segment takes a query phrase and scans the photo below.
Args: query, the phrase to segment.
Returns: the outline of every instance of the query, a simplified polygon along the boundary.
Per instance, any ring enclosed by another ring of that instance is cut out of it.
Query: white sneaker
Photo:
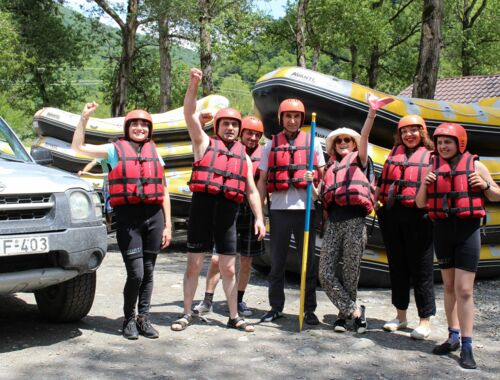
[[[419,326],[413,330],[410,335],[411,338],[419,340],[423,340],[427,338],[430,334],[431,333],[431,329],[429,327],[425,326]]]
[[[404,329],[407,327],[408,322],[406,321],[402,322],[396,318],[387,322],[383,325],[383,330],[391,332],[399,330]]]

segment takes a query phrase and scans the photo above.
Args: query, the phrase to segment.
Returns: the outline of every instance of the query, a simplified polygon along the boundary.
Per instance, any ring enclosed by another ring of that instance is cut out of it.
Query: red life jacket
[[[327,210],[333,202],[341,206],[351,206],[356,205],[365,207],[367,215],[373,210],[374,198],[374,178],[370,181],[365,174],[358,158],[358,152],[352,152],[343,157],[342,162],[335,161],[327,170],[324,177],[324,183],[323,200]],[[371,165],[371,160],[369,157],[367,165]]]
[[[259,177],[259,172],[258,168],[260,163],[262,151],[262,148],[259,144],[250,156],[252,163],[253,174],[255,181],[257,181]]]
[[[226,146],[223,141],[216,137],[211,137],[209,146],[201,159],[193,163],[191,179],[188,183],[189,187],[192,192],[206,192],[210,194],[218,194],[222,191],[226,198],[238,203],[242,203],[245,199],[246,193],[247,164],[245,147],[238,141],[234,142],[229,150]]]
[[[379,200],[388,207],[391,207],[395,201],[399,201],[404,207],[414,207],[416,195],[425,171],[429,164],[430,151],[421,145],[408,159],[405,152],[406,150],[404,144],[394,146],[384,164],[381,177],[379,182],[380,186]]]
[[[436,176],[436,181],[427,187],[427,204],[429,217],[432,219],[438,219],[446,218],[451,215],[455,215],[459,218],[481,218],[485,216],[484,200],[483,193],[479,187],[471,188],[468,181],[469,175],[475,171],[474,162],[479,158],[475,155],[472,155],[468,152],[464,152],[455,169],[452,169],[448,161],[443,159],[438,155],[435,156],[432,164],[432,169]]]
[[[112,207],[127,204],[137,204],[141,203],[152,204],[163,204],[164,188],[163,181],[164,171],[157,154],[156,148],[154,142],[150,141],[143,144],[139,151],[134,148],[128,140],[120,139],[113,143],[116,149],[118,156],[118,163],[116,167],[112,169],[108,176],[108,182],[110,197],[110,203]]]
[[[309,148],[310,134],[300,131],[297,136],[292,146],[283,132],[273,135],[271,149],[268,159],[268,168],[267,191],[270,192],[287,190],[292,183],[296,188],[303,189],[307,188],[307,182],[302,178],[307,170],[307,165],[309,158]],[[313,167],[314,173],[314,184],[318,185],[318,176],[317,157],[314,153]]]

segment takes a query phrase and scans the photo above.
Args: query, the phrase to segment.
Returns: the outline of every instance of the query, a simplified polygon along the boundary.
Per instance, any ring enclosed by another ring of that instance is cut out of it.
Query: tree
[[[118,62],[118,69],[116,74],[111,107],[111,112],[113,116],[119,116],[124,115],[127,106],[130,77],[132,70],[134,57],[137,49],[136,44],[136,36],[138,27],[151,21],[150,19],[140,18],[139,0],[128,0],[127,4],[127,8],[125,21],[123,21],[116,10],[109,4],[107,0],[94,0],[97,5],[116,22],[121,32],[121,55]]]
[[[306,14],[307,10],[308,0],[299,0],[297,8],[297,20],[296,33],[297,55],[297,64],[298,66],[306,68],[306,29],[307,25],[306,20]]]
[[[422,16],[421,42],[420,43],[419,56],[413,88],[412,95],[413,97],[429,99],[433,99],[436,86],[439,67],[439,60],[442,43],[443,7],[443,0],[424,0]]]
[[[72,101],[79,98],[79,94],[72,81],[71,71],[82,67],[83,58],[89,45],[84,28],[80,28],[81,24],[81,17],[74,16],[65,21],[61,15],[59,2],[50,0],[1,0],[0,9],[10,14],[10,18],[18,34],[18,42],[17,48],[19,60],[16,64],[18,68],[18,79],[12,85],[12,101],[20,107],[30,113],[44,106],[64,107],[69,105]],[[30,57],[26,61],[23,57]]]

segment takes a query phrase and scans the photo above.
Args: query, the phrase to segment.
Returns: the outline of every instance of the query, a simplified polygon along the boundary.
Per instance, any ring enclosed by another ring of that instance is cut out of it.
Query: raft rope
[[[471,114],[457,111],[448,106],[444,109],[432,107],[431,106],[423,105],[413,102],[409,101],[407,102],[403,100],[401,100],[405,103],[410,103],[408,104],[413,105],[435,111],[444,112],[452,112],[459,115],[469,117],[475,117],[482,116],[485,114],[489,115],[493,117],[498,118],[499,116],[487,111],[483,110],[481,110],[477,113],[475,113]]]

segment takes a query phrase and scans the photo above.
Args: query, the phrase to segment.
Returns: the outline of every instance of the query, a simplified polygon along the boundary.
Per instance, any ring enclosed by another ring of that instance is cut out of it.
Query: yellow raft
[[[44,108],[36,112],[33,119],[33,127],[40,136],[50,136],[66,142],[71,142],[76,127],[80,119],[80,115],[71,113],[55,108]],[[183,108],[182,107],[160,114],[152,114],[154,127],[153,134],[153,138],[155,142],[167,142],[185,140],[189,138],[183,114]],[[98,118],[91,118],[87,124],[86,133],[86,143],[101,144],[123,136],[123,129],[124,117],[102,119]],[[204,111],[211,112],[213,116],[219,109],[228,107],[229,103],[228,99],[219,95],[210,95],[197,101],[196,112]],[[210,131],[213,127],[213,122],[207,122],[204,127],[206,131]]]
[[[252,92],[256,108],[264,122],[267,136],[279,132],[276,113],[280,102],[287,98],[297,98],[303,101],[307,110],[306,120],[309,120],[312,112],[317,112],[317,126],[332,130],[342,127],[347,127],[360,131],[367,114],[368,106],[366,98],[369,92],[381,97],[391,96],[396,100],[378,111],[370,138],[372,142],[379,146],[389,148],[393,145],[397,122],[403,116],[409,114],[418,114],[425,119],[431,131],[438,125],[444,122],[452,122],[462,124],[468,130],[468,150],[473,153],[485,156],[500,156],[500,98],[490,98],[477,103],[461,104],[388,95],[353,82],[298,67],[283,67],[275,70],[259,78]]]

